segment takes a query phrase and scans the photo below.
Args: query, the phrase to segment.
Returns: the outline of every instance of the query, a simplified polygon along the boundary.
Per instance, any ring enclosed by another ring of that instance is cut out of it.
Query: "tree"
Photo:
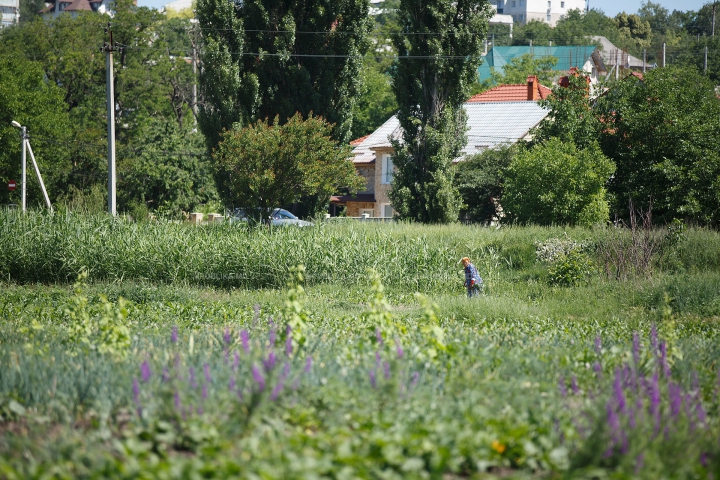
[[[537,76],[540,83],[545,85],[549,85],[553,83],[556,73],[552,68],[559,62],[557,57],[548,56],[535,58],[532,54],[528,53],[512,59],[504,66],[502,73],[498,72],[495,68],[491,68],[491,78],[486,80],[481,83],[482,89],[490,88],[496,85],[505,84],[525,84],[529,76],[533,75]]]
[[[606,182],[614,170],[613,162],[604,155],[596,143],[579,150],[573,143],[565,142],[558,138],[553,138],[517,155],[505,172],[505,190],[503,198],[503,206],[510,219],[523,223],[531,223],[543,225],[560,224],[589,226],[607,221],[609,210],[605,187]]]
[[[393,88],[399,107],[398,119],[403,130],[402,142],[394,141],[393,162],[397,168],[390,196],[394,208],[402,218],[434,223],[456,222],[461,202],[457,190],[453,184],[452,162],[459,154],[466,141],[466,116],[462,106],[468,97],[470,86],[475,82],[488,19],[492,12],[486,0],[402,0],[399,12],[399,22],[405,35],[396,36],[394,41],[399,57],[392,70]]]
[[[0,204],[20,203],[20,184],[15,192],[9,192],[5,186],[9,180],[21,181],[21,139],[19,130],[11,126],[11,121],[16,121],[28,127],[32,147],[51,200],[56,197],[62,173],[67,170],[69,161],[66,150],[57,147],[57,143],[69,141],[69,120],[63,101],[63,93],[59,87],[45,81],[41,63],[26,60],[18,51],[0,50],[0,187]],[[29,152],[27,158],[28,204],[36,203],[43,204],[42,195],[34,174]]]
[[[397,110],[397,102],[393,93],[390,76],[380,71],[374,65],[366,63],[363,73],[364,77],[362,94],[353,108],[353,119],[352,138],[358,138],[370,134],[392,116]]]
[[[615,210],[626,215],[626,206],[629,198],[641,209],[647,209],[651,201],[654,216],[670,220],[676,217],[715,226],[720,224],[720,106],[720,100],[715,96],[715,84],[692,68],[681,69],[669,67],[655,69],[645,74],[643,80],[633,77],[613,84],[607,94],[598,99],[597,115],[605,121],[600,138],[601,146],[605,154],[617,163],[617,171],[609,186],[616,199]]]
[[[246,208],[259,208],[262,213],[262,218],[266,218],[274,208],[294,203],[304,196],[315,196],[325,198],[326,205],[331,194],[344,186],[354,192],[361,188],[363,181],[350,161],[351,149],[348,145],[339,146],[332,138],[332,126],[323,119],[311,116],[305,121],[300,114],[296,114],[283,125],[276,116],[271,126],[265,119],[244,128],[225,132],[215,152],[214,156],[223,172],[229,176],[232,199],[236,205]]]
[[[513,157],[519,152],[520,147],[515,145],[486,150],[481,153],[472,156],[462,161],[457,165],[455,181],[464,205],[460,213],[460,218],[477,223],[490,223],[497,215],[496,202],[501,200],[503,189],[504,170],[510,165]]]
[[[200,126],[213,147],[221,130],[245,124],[255,119],[274,118],[286,119],[298,112],[307,117],[312,112],[325,118],[333,124],[333,137],[342,143],[350,140],[353,107],[361,88],[363,54],[367,48],[371,21],[368,15],[368,3],[362,0],[321,0],[301,1],[249,0],[234,3],[223,0],[199,0],[198,5],[198,18],[204,34],[203,72],[200,77],[200,84],[205,96],[205,104],[201,110]]]
[[[551,95],[539,103],[550,111],[548,115],[533,132],[533,144],[545,143],[552,138],[558,138],[565,142],[574,143],[578,148],[583,149],[588,147],[596,141],[601,127],[601,123],[593,110],[593,103],[590,97],[590,90],[589,79],[579,72],[574,72],[566,77],[567,85],[556,85]]]
[[[626,39],[634,41],[639,47],[645,47],[650,46],[652,34],[650,23],[641,19],[637,14],[627,14],[623,12],[615,16],[615,21],[621,36],[622,36]]]

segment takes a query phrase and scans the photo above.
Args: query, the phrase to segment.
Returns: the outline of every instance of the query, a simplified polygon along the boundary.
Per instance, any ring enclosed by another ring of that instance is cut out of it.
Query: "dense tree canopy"
[[[393,70],[393,87],[399,107],[398,117],[403,130],[403,141],[394,143],[395,152],[393,160],[397,169],[391,194],[393,206],[402,218],[412,219],[424,222],[443,223],[457,220],[461,204],[457,190],[453,184],[452,162],[459,154],[466,141],[466,117],[462,105],[467,99],[471,86],[476,80],[483,40],[490,14],[489,3],[484,0],[435,1],[423,0],[402,0],[399,12],[400,24],[405,35],[396,35],[394,44],[400,56]]]

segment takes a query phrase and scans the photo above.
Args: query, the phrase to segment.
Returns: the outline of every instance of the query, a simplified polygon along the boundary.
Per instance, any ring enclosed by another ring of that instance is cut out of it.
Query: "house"
[[[492,78],[491,68],[503,73],[505,65],[509,64],[512,60],[528,54],[537,59],[544,57],[555,57],[559,60],[553,68],[560,76],[563,72],[567,72],[573,67],[578,67],[589,75],[593,84],[598,82],[607,72],[601,54],[596,45],[586,46],[497,46],[489,50],[478,70],[479,81],[481,82]]]
[[[45,8],[39,12],[47,19],[55,18],[61,14],[66,12],[74,16],[83,11],[90,11],[94,12],[112,14],[111,5],[115,0],[47,0],[45,3]],[[137,0],[134,0],[135,5]]]
[[[500,14],[511,15],[514,21],[524,24],[530,21],[535,20],[550,24],[553,28],[559,20],[571,10],[577,10],[586,11],[586,0],[492,0]]]
[[[538,104],[538,100],[545,98],[549,95],[550,89],[539,84],[536,76],[530,76],[526,84],[512,85],[502,85],[472,97],[463,105],[467,115],[467,143],[456,162],[462,161],[464,157],[503,145],[515,143],[522,139],[527,139],[531,129],[539,124],[549,112]],[[366,189],[354,195],[331,196],[331,204],[338,206],[345,206],[347,216],[358,217],[365,214],[371,217],[392,217],[394,213],[389,196],[394,172],[392,140],[402,141],[402,130],[398,120],[394,115],[371,134],[353,142],[353,162],[359,174],[367,180]]]
[[[20,13],[20,4],[19,0],[0,0],[0,28],[7,27],[11,25],[19,23]]]

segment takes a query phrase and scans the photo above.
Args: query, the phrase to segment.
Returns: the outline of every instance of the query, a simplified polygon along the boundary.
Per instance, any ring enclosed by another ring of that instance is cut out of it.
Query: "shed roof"
[[[511,102],[528,101],[528,88],[527,84],[504,84],[493,88],[484,92],[475,95],[468,100],[468,103],[489,102]],[[551,89],[538,83],[536,87],[538,92],[538,99],[544,99],[552,93]]]

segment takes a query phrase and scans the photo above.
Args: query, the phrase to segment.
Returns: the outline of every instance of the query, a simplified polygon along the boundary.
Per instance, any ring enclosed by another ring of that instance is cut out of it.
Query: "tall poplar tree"
[[[462,201],[459,193],[453,182],[452,161],[457,158],[466,142],[466,115],[462,107],[469,95],[471,84],[475,82],[491,10],[487,0],[401,0],[399,19],[402,33],[396,36],[394,41],[399,57],[392,71],[393,87],[399,106],[398,118],[403,130],[403,140],[394,142],[395,153],[392,159],[397,169],[390,196],[394,207],[401,217],[429,223],[447,223],[457,220]]]
[[[249,0],[231,3],[226,0],[198,0],[197,10],[204,41],[200,82],[204,103],[200,111],[200,126],[212,147],[216,145],[222,130],[245,125],[258,119],[273,118],[277,115],[283,123],[297,112],[306,117],[312,113],[334,124],[333,137],[340,142],[348,142],[352,121],[352,109],[360,90],[363,55],[368,46],[368,37],[372,24],[368,14],[368,3],[364,0]]]

